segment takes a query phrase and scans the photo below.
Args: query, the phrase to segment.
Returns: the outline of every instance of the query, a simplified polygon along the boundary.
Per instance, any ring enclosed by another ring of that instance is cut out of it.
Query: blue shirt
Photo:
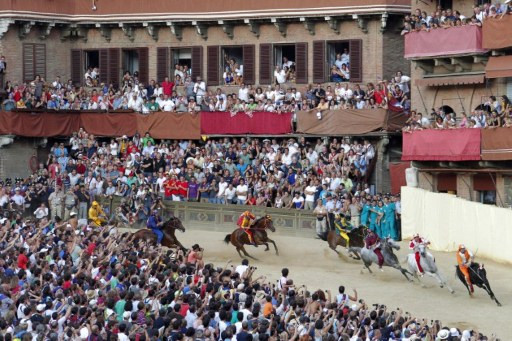
[[[151,229],[157,229],[160,228],[156,225],[160,222],[160,219],[153,215],[151,215],[148,220],[147,223],[147,227]]]

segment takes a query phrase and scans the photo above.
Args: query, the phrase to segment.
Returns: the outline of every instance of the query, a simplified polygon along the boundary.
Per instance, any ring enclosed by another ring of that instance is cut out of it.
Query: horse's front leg
[[[266,247],[267,248],[263,251],[269,251],[269,244],[266,242],[264,244]]]
[[[279,254],[278,248],[274,240],[270,239],[267,240],[272,243],[275,249],[276,255],[280,255]],[[268,245],[267,246],[268,248]]]

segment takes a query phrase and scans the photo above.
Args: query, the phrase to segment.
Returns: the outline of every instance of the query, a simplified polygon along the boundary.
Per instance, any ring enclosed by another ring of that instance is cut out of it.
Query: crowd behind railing
[[[468,25],[481,27],[485,19],[490,18],[500,18],[508,14],[512,14],[512,2],[508,0],[503,2],[497,1],[493,4],[490,2],[475,6],[472,14],[467,13],[466,15],[462,14],[457,10],[448,9],[444,9],[440,6],[433,12],[429,14],[425,11],[417,9],[411,15],[407,15],[404,20],[404,27],[402,31],[402,35],[416,31],[427,31],[443,28],[459,27]]]
[[[347,210],[354,197],[361,206],[363,197],[371,194],[368,181],[376,155],[375,147],[367,140],[339,140],[335,138],[331,141],[298,139],[258,139],[232,138],[210,139],[206,141],[156,141],[147,134],[130,138],[124,136],[108,140],[98,138],[82,130],[72,135],[68,142],[54,143],[46,162],[40,164],[31,176],[25,179],[10,179],[0,182],[0,209],[32,213],[40,209],[42,214],[67,218],[75,210],[81,218],[86,218],[87,208],[94,199],[119,197],[123,198],[131,213],[143,222],[156,200],[195,201],[223,204],[256,205],[266,207],[313,210],[320,198],[323,204],[332,198],[330,213],[336,210]]]
[[[509,128],[512,127],[512,104],[506,95],[500,97],[492,96],[468,115],[463,111],[458,119],[456,113],[446,107],[433,108],[430,117],[414,110],[411,111],[411,115],[402,130],[407,132],[411,131],[429,129],[446,129],[469,128],[490,128],[505,127]]]
[[[104,111],[129,110],[145,114],[153,112],[187,112],[192,113],[201,111],[240,112],[295,112],[299,110],[311,110],[320,111],[325,110],[391,108],[406,111],[410,109],[409,83],[411,78],[398,71],[389,81],[381,81],[376,84],[370,83],[363,87],[357,84],[343,83],[337,78],[337,82],[330,84],[310,84],[299,90],[296,85],[287,81],[281,82],[276,78],[275,84],[263,87],[247,85],[242,81],[237,92],[230,93],[225,91],[220,87],[207,87],[205,82],[198,76],[195,81],[188,75],[182,86],[166,77],[161,83],[151,80],[147,85],[139,81],[137,71],[133,75],[128,72],[123,77],[121,86],[99,82],[100,69],[95,68],[88,71],[85,86],[75,86],[71,80],[64,82],[57,76],[54,81],[47,81],[38,75],[33,81],[24,83],[7,81],[4,88],[6,98],[2,104],[3,110],[10,111],[15,109],[44,110],[100,110]]]

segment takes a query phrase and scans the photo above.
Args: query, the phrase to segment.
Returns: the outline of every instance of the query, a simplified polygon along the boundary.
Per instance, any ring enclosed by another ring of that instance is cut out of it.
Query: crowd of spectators
[[[482,26],[483,21],[487,18],[500,18],[507,14],[512,14],[512,2],[507,0],[502,3],[498,0],[493,4],[489,3],[485,3],[481,5],[475,6],[472,15],[465,16],[457,10],[448,9],[444,9],[440,6],[433,12],[429,14],[425,11],[421,11],[420,9],[416,9],[414,13],[405,17],[404,22],[404,27],[402,31],[402,35],[415,31],[429,31],[433,29],[466,26],[464,25]]]
[[[55,143],[52,147],[46,163],[41,163],[33,175],[26,179],[14,179],[0,183],[0,208],[13,207],[37,216],[36,211],[42,214],[68,218],[71,212],[77,212],[80,218],[86,218],[87,206],[94,200],[121,197],[129,212],[142,222],[147,218],[151,208],[158,200],[195,201],[224,204],[255,205],[269,207],[303,209],[313,210],[319,198],[325,203],[329,197],[334,198],[332,210],[347,210],[353,198],[361,202],[362,196],[371,194],[368,180],[376,150],[368,140],[319,140],[271,139],[222,138],[203,141],[156,141],[148,135],[101,140],[82,130],[73,135],[67,142]]]
[[[411,115],[402,131],[410,131],[428,129],[445,129],[468,128],[485,128],[512,127],[512,104],[506,95],[499,97],[492,96],[469,115],[463,112],[461,113],[461,117],[457,118],[455,112],[448,112],[445,107],[440,107],[431,111],[430,118],[412,109]]]
[[[400,309],[389,308],[382,304],[371,304],[361,299],[355,289],[350,294],[342,284],[336,293],[308,288],[294,283],[291,272],[285,268],[273,278],[256,275],[257,268],[250,265],[247,259],[233,266],[230,261],[222,268],[203,261],[208,252],[195,243],[189,251],[165,249],[143,243],[133,243],[113,226],[92,227],[74,217],[66,221],[46,219],[24,220],[19,216],[12,219],[0,218],[0,279],[0,336],[3,340],[94,341],[145,341],[149,340],[188,341],[240,341],[343,340],[347,341],[380,340],[490,340],[477,331],[445,326],[439,321],[417,318]]]
[[[334,84],[311,84],[302,89],[298,89],[289,76],[294,63],[284,58],[283,65],[276,67],[276,83],[265,87],[246,85],[243,81],[243,68],[232,59],[227,60],[227,68],[233,68],[237,74],[233,79],[233,83],[239,85],[238,91],[228,94],[219,87],[212,89],[198,76],[194,82],[187,73],[189,69],[176,64],[176,71],[184,73],[185,81],[181,83],[179,74],[175,74],[173,82],[167,76],[161,84],[152,80],[147,85],[139,81],[137,72],[124,74],[120,88],[112,84],[99,83],[99,75],[101,71],[97,68],[89,68],[86,73],[87,79],[84,87],[76,87],[71,80],[64,82],[57,76],[54,81],[47,81],[38,76],[31,82],[20,84],[7,81],[4,87],[6,98],[3,102],[3,109],[8,112],[14,109],[51,110],[92,110],[99,111],[130,110],[146,114],[153,112],[188,112],[192,113],[200,111],[241,112],[295,112],[299,110],[371,109],[378,108],[394,108],[407,111],[410,107],[409,83],[411,78],[399,71],[388,81],[381,81],[376,84],[368,83],[365,87],[347,82],[349,78],[348,67],[349,60],[348,52],[337,56],[331,76]]]

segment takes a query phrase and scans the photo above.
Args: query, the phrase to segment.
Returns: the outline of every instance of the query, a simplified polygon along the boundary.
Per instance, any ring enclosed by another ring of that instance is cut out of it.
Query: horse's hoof
[[[453,294],[456,292],[454,290],[450,290],[450,293]]]
[[[444,286],[442,285],[440,285],[440,288],[444,288]]]
[[[502,305],[502,304],[498,302],[497,305],[501,307]]]

